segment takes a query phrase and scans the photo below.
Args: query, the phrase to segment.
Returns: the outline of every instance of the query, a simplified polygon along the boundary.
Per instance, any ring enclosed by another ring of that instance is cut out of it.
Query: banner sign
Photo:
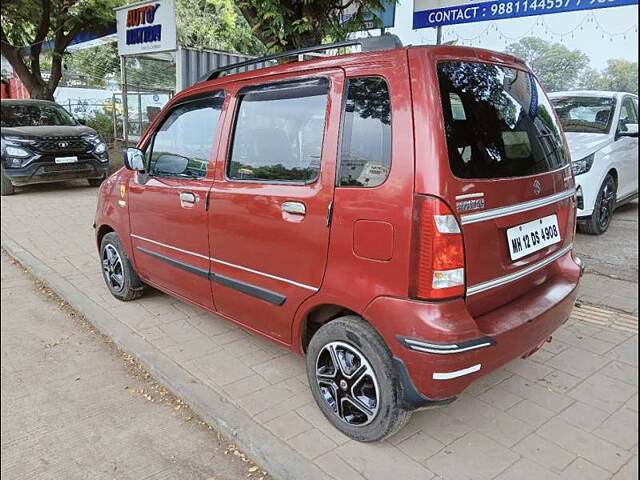
[[[504,19],[585,10],[634,5],[638,5],[638,0],[414,0],[413,29]]]
[[[116,14],[118,49],[119,55],[132,55],[163,51],[176,50],[175,0],[157,0],[133,4],[115,9]]]
[[[366,12],[364,15],[365,27],[367,30],[383,28],[390,28],[395,26],[395,14],[396,0],[382,0],[383,9],[379,11]],[[346,23],[357,11],[359,4],[349,1],[350,5],[341,13],[341,22]]]

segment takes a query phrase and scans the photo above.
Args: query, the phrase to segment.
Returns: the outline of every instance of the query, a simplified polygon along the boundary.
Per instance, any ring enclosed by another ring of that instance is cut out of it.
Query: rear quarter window
[[[490,64],[447,61],[438,64],[438,74],[450,167],[454,175],[460,178],[475,179],[507,178],[539,174],[558,169],[568,164],[567,148],[554,112],[537,80],[528,72]]]

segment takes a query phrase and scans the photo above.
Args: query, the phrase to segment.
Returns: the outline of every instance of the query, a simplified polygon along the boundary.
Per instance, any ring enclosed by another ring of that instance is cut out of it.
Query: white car
[[[602,234],[608,229],[615,208],[637,197],[638,193],[638,96],[629,93],[597,91],[555,92],[549,95],[563,125],[571,154],[573,171],[576,177],[578,202],[578,227],[582,232],[592,234]]]

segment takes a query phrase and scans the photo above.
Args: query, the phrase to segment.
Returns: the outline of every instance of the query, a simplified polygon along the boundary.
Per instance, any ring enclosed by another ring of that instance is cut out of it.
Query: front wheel
[[[103,237],[100,249],[102,272],[106,284],[113,296],[122,301],[129,301],[138,298],[143,294],[144,288],[143,284],[135,272],[123,248],[118,235],[114,232],[110,232]]]
[[[611,174],[608,174],[605,179],[598,194],[594,210],[590,218],[586,221],[578,224],[579,230],[583,233],[594,235],[599,235],[605,233],[608,229],[611,223],[616,204],[617,186],[615,179]]]
[[[363,442],[379,441],[396,433],[410,419],[411,413],[400,407],[399,395],[391,355],[385,343],[373,328],[358,316],[345,316],[332,321],[321,327],[311,339],[307,354],[307,373],[310,386],[314,399],[325,416],[338,430],[353,439]]]

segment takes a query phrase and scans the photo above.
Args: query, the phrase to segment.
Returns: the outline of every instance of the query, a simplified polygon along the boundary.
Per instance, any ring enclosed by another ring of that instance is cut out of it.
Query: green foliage
[[[607,63],[607,67],[602,73],[602,80],[600,84],[604,90],[620,91],[638,94],[638,62],[633,62],[622,59],[610,59]]]
[[[236,4],[251,27],[254,34],[270,51],[281,51],[319,44],[326,40],[338,41],[344,39],[349,33],[364,30],[366,15],[374,11],[380,11],[383,7],[383,0],[355,0],[343,2],[336,0],[235,0]],[[346,23],[341,20],[347,5],[356,8],[355,13]]]
[[[577,87],[581,76],[589,64],[589,57],[579,50],[571,50],[559,43],[552,43],[537,37],[525,37],[516,42],[508,45],[506,51],[526,61],[530,66],[547,91],[569,90]]]
[[[53,93],[62,75],[62,57],[67,47],[76,34],[83,32],[94,32],[102,30],[114,21],[113,8],[122,4],[124,0],[4,0],[1,5],[1,42],[2,53],[13,67],[33,98],[53,99]],[[45,81],[42,76],[41,62],[42,44],[52,40],[51,62],[49,79]],[[23,56],[23,48],[29,48],[28,57]]]
[[[264,52],[264,47],[257,38],[253,35],[249,26],[232,0],[177,0],[176,7],[176,12],[178,43],[183,47],[198,48],[207,48],[246,54],[259,54]]]
[[[111,114],[103,111],[97,111],[95,115],[86,119],[86,125],[94,129],[104,138],[106,142],[110,143],[114,141],[113,119]],[[122,131],[122,122],[121,118],[118,118],[118,131]]]

